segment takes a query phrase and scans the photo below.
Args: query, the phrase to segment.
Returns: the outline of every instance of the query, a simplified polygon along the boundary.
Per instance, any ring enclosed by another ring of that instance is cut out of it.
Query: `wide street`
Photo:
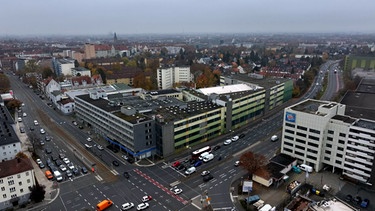
[[[56,200],[46,206],[46,210],[93,210],[98,202],[107,198],[111,199],[115,204],[107,210],[119,210],[123,203],[132,202],[136,206],[140,203],[143,196],[149,195],[153,198],[149,202],[151,210],[198,210],[203,204],[193,202],[193,199],[202,199],[207,196],[212,207],[216,210],[230,210],[233,206],[230,187],[233,180],[247,173],[239,167],[235,167],[234,163],[242,153],[248,150],[264,155],[269,159],[280,149],[280,141],[271,143],[270,138],[274,134],[281,136],[283,111],[279,111],[274,114],[263,119],[257,123],[237,131],[233,131],[209,143],[211,147],[221,145],[220,149],[213,151],[215,159],[198,167],[196,172],[187,177],[182,170],[177,170],[171,166],[176,160],[184,164],[185,159],[189,157],[193,148],[175,158],[154,163],[150,162],[150,166],[140,166],[136,164],[130,164],[122,158],[120,152],[116,153],[108,149],[105,141],[94,135],[89,135],[87,128],[80,129],[72,123],[73,117],[63,115],[47,105],[47,101],[42,99],[15,76],[11,76],[10,78],[14,95],[26,105],[21,110],[27,114],[22,123],[30,135],[29,127],[34,127],[34,132],[40,139],[44,139],[47,135],[52,137],[52,141],[45,141],[45,145],[38,147],[37,154],[45,161],[53,155],[58,155],[62,153],[71,160],[79,170],[84,166],[89,170],[86,174],[80,173],[70,178],[66,176],[63,182],[59,182],[60,194]],[[200,173],[205,170],[209,170],[214,178],[208,182],[204,182]],[[245,136],[228,145],[223,145],[224,140],[240,134]],[[315,95],[320,86],[315,84],[306,96]],[[169,189],[175,186],[182,189],[182,193],[176,195]],[[40,127],[46,129],[46,134],[39,134]],[[49,154],[44,153],[46,148],[50,148],[53,152]],[[129,180],[123,176],[124,171],[130,174]],[[119,166],[112,165],[115,160],[119,162]],[[322,81],[323,73],[316,79]],[[38,127],[33,124],[34,120],[39,122]],[[92,141],[88,142],[87,137],[92,137]],[[84,144],[89,144],[92,148],[87,148]],[[105,149],[96,148],[99,144]],[[96,172],[91,172],[92,166]],[[323,71],[328,67],[322,67]]]

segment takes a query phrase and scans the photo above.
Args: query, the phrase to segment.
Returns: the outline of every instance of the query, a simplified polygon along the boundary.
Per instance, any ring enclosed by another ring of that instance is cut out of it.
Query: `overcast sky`
[[[160,34],[171,33],[248,33],[281,32],[291,33],[330,32],[355,32],[362,33],[375,32],[375,0],[3,0],[0,5],[0,35],[59,35],[63,34],[72,35],[106,34],[115,32],[122,34],[156,33]]]

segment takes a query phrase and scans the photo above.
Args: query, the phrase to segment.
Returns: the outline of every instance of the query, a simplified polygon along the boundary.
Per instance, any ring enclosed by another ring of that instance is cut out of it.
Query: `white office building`
[[[353,118],[345,115],[345,110],[346,106],[340,103],[314,100],[309,99],[302,102],[286,108],[284,112],[283,130],[281,152],[289,155],[298,159],[299,163],[304,163],[313,167],[315,171],[319,171],[326,166],[331,166],[334,171],[342,171],[342,174],[352,179],[363,183],[372,184],[374,179],[372,173],[375,150],[375,122],[371,120]]]
[[[157,72],[157,76],[158,88],[161,89],[171,89],[175,83],[184,82],[188,82],[192,81],[192,77],[190,71],[190,67],[177,67],[173,66],[171,67],[163,68],[159,68]]]

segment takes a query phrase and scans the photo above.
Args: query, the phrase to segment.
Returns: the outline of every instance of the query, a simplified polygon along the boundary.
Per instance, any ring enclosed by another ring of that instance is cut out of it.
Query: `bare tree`
[[[240,163],[239,165],[243,168],[247,170],[250,175],[251,175],[257,171],[257,170],[262,168],[267,164],[267,160],[264,155],[254,153],[250,151],[248,151],[241,155],[240,159]]]

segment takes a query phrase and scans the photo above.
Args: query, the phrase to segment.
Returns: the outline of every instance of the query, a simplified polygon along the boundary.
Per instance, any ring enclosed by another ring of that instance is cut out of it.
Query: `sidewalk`
[[[20,128],[21,123],[17,123],[14,129],[21,142],[21,151],[30,159],[34,169],[34,172],[36,180],[39,184],[45,187],[45,199],[41,202],[36,204],[32,203],[28,204],[26,208],[22,208],[17,210],[40,210],[40,206],[41,207],[49,203],[50,203],[57,198],[59,194],[60,189],[59,191],[58,183],[48,180],[45,175],[44,169],[40,169],[36,162],[33,160],[31,151],[30,153],[28,149],[28,147],[32,144],[28,143],[28,137],[25,133],[21,134],[19,131],[19,126]]]

